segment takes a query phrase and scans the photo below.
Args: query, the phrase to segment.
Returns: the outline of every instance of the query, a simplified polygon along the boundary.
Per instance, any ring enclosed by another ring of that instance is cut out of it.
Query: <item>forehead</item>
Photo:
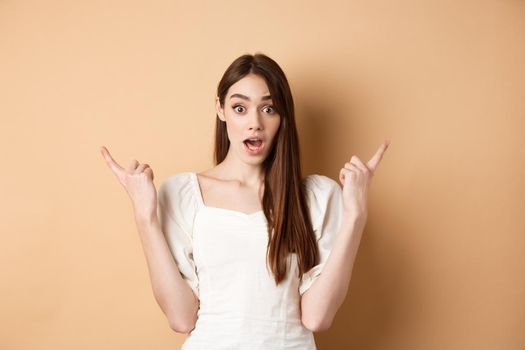
[[[233,95],[243,95],[248,97],[251,99],[260,100],[264,96],[270,95],[269,89],[264,79],[257,75],[253,74],[249,74],[244,77],[231,86],[228,91],[227,98],[228,100]]]

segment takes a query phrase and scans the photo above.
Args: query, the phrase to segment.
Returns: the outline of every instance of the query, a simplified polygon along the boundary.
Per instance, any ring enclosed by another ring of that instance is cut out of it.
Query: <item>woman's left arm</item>
[[[312,331],[317,332],[327,330],[331,325],[336,313],[346,297],[355,259],[367,218],[367,196],[369,184],[380,161],[390,142],[386,140],[379,148],[374,155],[366,165],[355,155],[345,165],[340,171],[339,179],[343,186],[343,219],[331,251],[322,272],[307,291],[301,296],[301,319],[304,326]]]

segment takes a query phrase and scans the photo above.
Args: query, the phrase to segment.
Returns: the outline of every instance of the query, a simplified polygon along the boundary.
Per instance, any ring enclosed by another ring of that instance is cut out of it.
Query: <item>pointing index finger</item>
[[[124,170],[112,157],[106,147],[102,146],[100,149],[102,154],[108,165],[115,173],[118,173],[120,171],[124,171]]]
[[[369,168],[373,171],[376,169],[383,156],[384,153],[388,147],[390,143],[390,140],[385,140],[382,144],[370,160],[369,160],[367,164]]]

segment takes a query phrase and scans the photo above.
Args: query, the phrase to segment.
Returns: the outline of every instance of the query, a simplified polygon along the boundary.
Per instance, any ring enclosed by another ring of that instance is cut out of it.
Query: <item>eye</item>
[[[269,108],[270,110],[271,111],[267,113],[271,114],[275,113],[275,110],[273,106],[267,106],[264,108]]]
[[[241,105],[234,105],[232,108],[237,112],[241,113],[243,112],[236,109],[239,107],[243,109],[245,108]]]

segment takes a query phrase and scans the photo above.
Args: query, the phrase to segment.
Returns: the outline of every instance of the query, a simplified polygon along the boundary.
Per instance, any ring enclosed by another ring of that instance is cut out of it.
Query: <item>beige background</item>
[[[104,162],[98,148],[104,144],[122,165],[134,158],[153,167],[157,189],[165,178],[180,171],[203,170],[211,166],[215,114],[213,103],[216,86],[226,67],[240,54],[262,52],[277,60],[288,76],[295,99],[305,175],[318,172],[336,179],[340,167],[355,154],[366,161],[385,138],[393,140],[372,182],[369,201],[369,220],[360,246],[348,296],[329,331],[315,334],[319,349],[415,350],[420,349],[525,349],[525,156],[525,2],[516,0],[468,1],[284,1],[251,2],[121,1],[1,1],[0,6],[0,81],[1,153],[0,349],[178,349],[185,336],[172,331],[154,299],[140,242],[132,216],[131,202]]]

